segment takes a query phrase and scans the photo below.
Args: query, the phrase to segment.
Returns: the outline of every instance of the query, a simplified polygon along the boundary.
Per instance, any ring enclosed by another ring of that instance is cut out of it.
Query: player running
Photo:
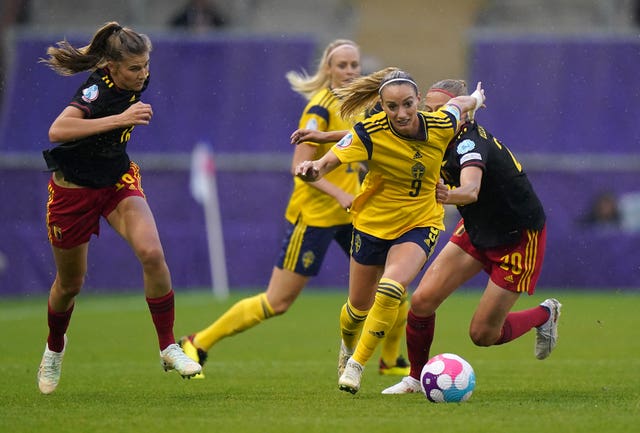
[[[50,58],[42,60],[60,75],[71,75],[84,71],[93,71],[88,79],[78,90],[69,104],[52,123],[48,138],[57,146],[43,152],[48,169],[53,172],[48,184],[47,219],[48,234],[56,266],[56,276],[51,288],[48,303],[48,318],[49,334],[37,376],[40,391],[45,394],[53,393],[59,383],[62,361],[67,345],[67,331],[77,296],[80,292],[86,275],[89,241],[92,234],[98,235],[101,215],[126,240],[142,265],[145,295],[158,338],[161,362],[165,370],[175,369],[185,378],[201,372],[201,366],[185,355],[174,339],[174,292],[154,218],[142,189],[139,167],[129,159],[126,147],[135,126],[149,124],[153,115],[152,107],[139,100],[149,81],[149,63],[151,44],[148,37],[111,21],[96,31],[89,45],[78,49],[64,41],[46,51]]]
[[[462,217],[448,242],[429,267],[412,296],[407,328],[407,344],[411,368],[410,374],[397,384],[383,390],[382,394],[400,394],[420,392],[420,372],[428,360],[434,334],[436,311],[440,304],[461,285],[483,270],[489,274],[490,278],[471,321],[469,333],[474,344],[481,346],[499,345],[512,341],[536,327],[535,357],[545,359],[556,346],[558,321],[561,305],[556,299],[547,299],[536,307],[521,311],[509,312],[522,293],[533,294],[541,271],[545,248],[546,230],[544,210],[521,164],[507,147],[484,128],[469,119],[448,146],[444,158],[441,175],[444,180],[437,189],[438,202],[456,205]],[[443,80],[433,85],[425,96],[428,111],[436,112],[453,98],[467,93],[466,84],[459,80]]]

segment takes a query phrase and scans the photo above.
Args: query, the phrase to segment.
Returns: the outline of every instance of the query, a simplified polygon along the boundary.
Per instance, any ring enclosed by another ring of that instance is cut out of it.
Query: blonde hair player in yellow
[[[405,296],[405,287],[413,281],[432,253],[443,225],[444,207],[436,201],[436,185],[440,176],[440,167],[446,147],[454,136],[461,118],[466,114],[472,115],[484,102],[484,93],[479,83],[473,95],[453,98],[440,111],[433,113],[418,111],[420,97],[417,85],[410,75],[396,68],[388,68],[357,80],[339,91],[342,100],[341,115],[346,118],[380,102],[382,111],[358,123],[319,160],[301,162],[294,173],[307,182],[315,183],[344,164],[366,161],[369,168],[360,193],[354,200],[351,209],[354,227],[351,252],[349,297],[340,314],[341,340],[339,363],[343,371],[338,380],[339,389],[353,393],[359,390],[364,366],[373,354],[378,344],[387,334],[396,320],[399,306]]]
[[[301,292],[310,278],[317,275],[330,244],[334,240],[348,255],[352,231],[351,216],[348,210],[360,187],[358,164],[346,164],[342,170],[337,170],[320,182],[309,184],[294,177],[294,188],[285,214],[287,230],[277,262],[273,269],[266,292],[240,300],[208,327],[180,340],[181,346],[188,355],[202,364],[206,361],[209,350],[220,340],[251,328],[271,317],[285,313]],[[346,131],[352,126],[338,115],[339,104],[334,90],[343,87],[361,74],[359,47],[354,42],[344,39],[336,39],[325,48],[316,73],[312,76],[291,71],[286,75],[292,88],[309,100],[298,125],[308,135],[315,130],[329,131]],[[345,132],[342,132],[333,142],[322,144],[305,141],[296,146],[292,161],[292,172],[298,163],[307,159],[321,157]],[[395,342],[395,357],[400,350],[407,312]],[[395,374],[409,374],[408,362],[405,366]],[[203,378],[202,373],[195,378]]]

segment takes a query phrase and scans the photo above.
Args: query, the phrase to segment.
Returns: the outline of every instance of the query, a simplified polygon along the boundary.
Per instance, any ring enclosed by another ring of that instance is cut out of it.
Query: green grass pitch
[[[604,293],[540,289],[534,297],[522,297],[515,309],[528,308],[553,295],[563,303],[558,346],[549,359],[540,362],[533,357],[534,332],[506,345],[486,348],[474,347],[467,335],[468,324],[480,293],[472,290],[456,293],[439,309],[435,340],[431,355],[448,351],[465,357],[475,369],[478,384],[469,402],[460,404],[431,404],[422,395],[382,396],[379,391],[400,379],[377,375],[377,353],[365,370],[361,392],[354,396],[337,390],[338,314],[346,293],[316,290],[304,292],[288,313],[220,343],[211,350],[204,380],[182,380],[175,372],[165,373],[160,367],[156,340],[143,294],[103,295],[84,293],[78,297],[72,321],[60,385],[53,395],[40,395],[35,379],[47,332],[46,297],[0,298],[0,432],[262,432],[341,432],[517,432],[627,432],[637,428],[640,418],[640,295],[616,292]],[[176,291],[176,337],[205,327],[245,293],[236,293],[227,301],[217,302],[208,291]]]

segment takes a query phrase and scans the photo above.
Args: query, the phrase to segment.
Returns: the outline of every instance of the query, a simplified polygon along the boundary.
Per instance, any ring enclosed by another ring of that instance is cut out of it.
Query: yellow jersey
[[[301,218],[306,225],[320,227],[328,227],[351,223],[352,219],[350,214],[342,208],[337,200],[298,178],[294,176],[294,188],[285,213],[285,217],[290,223],[294,224]],[[311,98],[304,111],[299,123],[299,128],[329,131],[349,130],[353,124],[342,119],[339,114],[340,102],[334,93],[328,88],[318,92]],[[355,196],[360,190],[358,164],[344,164],[326,175],[325,179],[346,192]],[[307,143],[317,147],[316,152],[313,159],[319,159],[332,148],[335,142],[321,144],[315,143]]]
[[[457,125],[456,116],[444,110],[433,113],[418,111],[420,126],[419,137],[415,139],[404,137],[394,131],[385,112],[378,113],[356,124],[344,138],[331,149],[343,164],[363,161],[367,161],[369,171],[362,185],[361,192],[354,200],[351,210],[354,227],[363,232],[382,239],[389,240],[395,239],[415,227],[433,227],[443,230],[444,207],[436,201],[435,188],[440,176],[440,169],[444,154],[449,143],[454,137]]]

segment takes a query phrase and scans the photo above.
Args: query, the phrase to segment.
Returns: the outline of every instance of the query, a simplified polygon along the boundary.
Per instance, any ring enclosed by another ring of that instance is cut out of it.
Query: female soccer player
[[[147,37],[111,21],[98,29],[88,46],[77,49],[64,40],[46,51],[50,58],[41,60],[62,76],[85,71],[92,71],[86,82],[80,86],[72,100],[53,122],[49,131],[50,141],[59,144],[43,153],[48,169],[53,172],[48,184],[47,221],[48,233],[56,266],[56,276],[51,288],[48,303],[48,318],[49,334],[37,376],[40,391],[45,394],[52,393],[58,385],[63,357],[67,344],[66,333],[73,310],[75,298],[81,290],[86,272],[89,240],[92,234],[98,235],[101,215],[128,242],[142,266],[145,295],[158,336],[161,362],[165,370],[175,369],[185,378],[201,372],[201,366],[185,355],[174,339],[174,295],[168,269],[154,219],[142,189],[139,168],[127,155],[126,147],[135,126],[149,124],[153,114],[152,107],[139,99],[148,85],[151,44]]]
[[[341,115],[348,117],[380,102],[382,111],[356,124],[347,135],[319,160],[301,162],[294,173],[312,184],[343,164],[366,161],[369,169],[364,181],[362,192],[355,198],[351,207],[354,229],[351,252],[349,295],[340,317],[342,339],[338,363],[343,371],[338,381],[339,389],[353,393],[359,391],[363,367],[372,355],[379,341],[384,338],[397,318],[399,305],[405,294],[405,288],[416,276],[431,254],[443,225],[444,208],[435,199],[440,166],[447,144],[454,136],[461,116],[480,107],[484,101],[484,93],[479,84],[475,95],[453,98],[440,112],[428,113],[417,110],[420,99],[417,84],[408,74],[395,68],[388,68],[355,81],[340,91],[342,98]]]
[[[209,350],[220,340],[246,330],[272,317],[286,312],[312,277],[317,275],[331,242],[336,242],[348,256],[352,230],[350,208],[354,197],[359,190],[359,165],[350,163],[321,181],[311,184],[294,177],[294,188],[285,213],[287,229],[280,253],[272,273],[266,292],[239,301],[207,328],[181,339],[180,343],[187,354],[202,364],[206,361]],[[313,131],[346,131],[352,126],[338,115],[339,101],[334,91],[343,87],[361,74],[359,47],[352,41],[338,38],[325,47],[316,72],[312,77],[291,71],[286,75],[293,89],[309,100],[299,121],[299,127],[312,135]],[[297,137],[293,140],[297,143],[292,160],[292,171],[300,161],[323,156],[344,133],[338,133],[336,140],[321,144]],[[403,322],[395,342],[391,368],[396,362],[404,326]],[[400,371],[408,372],[408,365]]]
[[[420,391],[420,373],[428,358],[434,334],[436,310],[445,299],[465,282],[484,269],[490,277],[471,322],[469,332],[472,340],[477,346],[488,346],[507,343],[536,327],[535,357],[545,359],[555,347],[557,339],[557,327],[561,304],[555,299],[547,299],[537,307],[517,312],[509,312],[522,293],[533,294],[541,270],[545,248],[546,231],[544,210],[520,163],[506,146],[474,121],[465,123],[445,152],[441,175],[449,188],[440,183],[437,190],[438,202],[456,205],[462,217],[448,243],[430,265],[412,296],[407,328],[407,343],[412,372],[399,383],[384,390],[382,394],[402,394]],[[467,94],[465,82],[458,80],[444,80],[432,85],[426,96],[427,110],[434,112],[456,96]]]

